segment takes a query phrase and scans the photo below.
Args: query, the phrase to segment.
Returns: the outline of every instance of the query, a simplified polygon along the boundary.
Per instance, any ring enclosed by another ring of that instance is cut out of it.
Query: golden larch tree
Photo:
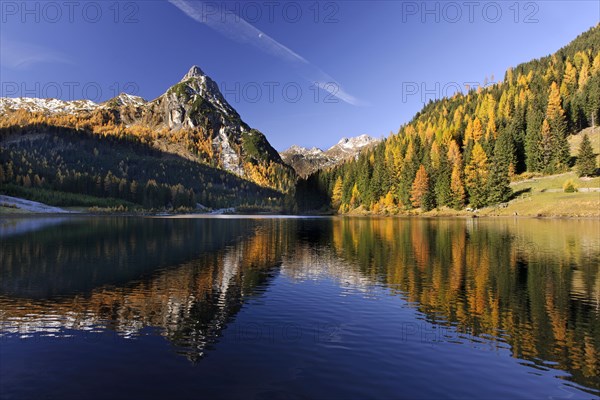
[[[426,196],[429,186],[429,177],[425,168],[421,163],[416,175],[415,179],[412,185],[411,196],[411,202],[414,207],[422,207],[424,198]]]
[[[334,187],[332,193],[332,204],[335,209],[339,208],[341,204],[343,191],[343,182],[341,176],[338,176],[338,177],[334,185]]]
[[[562,102],[561,100],[560,91],[555,81],[551,85],[548,99],[547,114],[546,116],[548,120],[556,120],[554,119],[564,118],[564,111],[562,107]]]
[[[451,177],[451,191],[452,195],[451,206],[456,209],[460,209],[464,206],[465,200],[465,189],[463,183],[462,172],[460,163],[456,162],[453,167]]]
[[[483,148],[480,143],[476,143],[473,149],[470,162],[468,164],[465,169],[465,183],[470,196],[470,202],[474,207],[478,208],[485,205],[487,197],[487,189],[486,189],[488,177],[488,158]]]

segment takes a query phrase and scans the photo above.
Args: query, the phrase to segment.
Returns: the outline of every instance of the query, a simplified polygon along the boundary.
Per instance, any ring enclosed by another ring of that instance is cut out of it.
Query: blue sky
[[[249,125],[264,132],[276,149],[282,150],[293,144],[328,148],[342,138],[366,133],[378,137],[396,130],[419,111],[425,101],[461,90],[470,82],[484,83],[485,78],[501,80],[507,67],[552,53],[600,21],[600,1],[397,2],[393,1],[295,2],[272,1],[236,2],[180,0],[164,1],[109,1],[84,2],[36,2],[0,1],[0,96],[58,97],[67,100],[82,98],[103,101],[123,91],[153,99],[179,80],[196,63],[220,85],[227,99]]]

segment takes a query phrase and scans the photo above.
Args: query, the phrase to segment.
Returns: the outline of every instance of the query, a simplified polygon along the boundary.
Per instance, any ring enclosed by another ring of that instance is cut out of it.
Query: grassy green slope
[[[489,215],[516,215],[531,216],[600,217],[600,191],[589,192],[588,190],[600,190],[600,177],[588,178],[579,178],[573,170],[567,173],[548,176],[534,177],[513,182],[511,186],[515,194],[515,198],[509,202],[507,207],[489,207],[482,210],[482,214]],[[569,140],[572,155],[576,156],[584,134],[588,134],[596,154],[600,154],[600,127],[588,128],[576,135],[571,136]],[[563,187],[567,181],[573,182],[578,191],[574,193],[565,193]]]

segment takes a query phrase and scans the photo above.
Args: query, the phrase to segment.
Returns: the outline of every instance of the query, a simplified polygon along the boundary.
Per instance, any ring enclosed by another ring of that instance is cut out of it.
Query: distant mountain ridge
[[[24,110],[28,112],[38,112],[48,114],[66,114],[86,111],[88,112],[97,109],[100,105],[89,100],[84,100],[66,101],[50,98],[37,98],[21,97],[19,98],[0,98],[0,112],[4,114],[19,110]]]
[[[295,145],[280,153],[281,157],[288,165],[292,166],[298,175],[305,177],[321,169],[332,167],[346,160],[357,157],[362,151],[373,146],[381,141],[368,135],[364,134],[359,136],[351,138],[343,138],[335,145],[325,151],[315,147],[309,149],[307,148]]]
[[[96,103],[90,100],[77,100],[67,101],[51,98],[32,98],[28,97],[10,98],[0,98],[0,112],[7,113],[21,109],[30,112],[37,112],[47,114],[74,114],[78,112],[90,112],[99,109],[110,109],[123,106],[140,106],[144,105],[148,102],[141,97],[132,95],[126,93],[122,93],[117,96],[102,103]]]

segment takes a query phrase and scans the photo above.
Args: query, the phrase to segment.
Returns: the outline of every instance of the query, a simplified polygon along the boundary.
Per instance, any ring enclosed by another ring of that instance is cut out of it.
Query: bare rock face
[[[174,131],[182,129],[194,129],[201,128],[211,137],[214,153],[219,159],[215,162],[228,171],[243,177],[247,176],[244,166],[245,153],[243,143],[243,133],[251,129],[241,120],[238,113],[230,106],[221,93],[216,83],[197,66],[193,66],[180,82],[168,89],[166,93],[145,105],[148,110],[145,114],[149,116],[150,120],[145,122],[158,128],[167,128]],[[272,160],[277,163],[281,160]]]
[[[362,135],[354,138],[343,138],[335,145],[325,151],[314,147],[310,149],[295,145],[281,153],[282,159],[295,170],[299,176],[306,177],[318,170],[335,166],[342,162],[352,158],[356,158],[364,150],[370,148],[380,142],[380,139],[376,139],[368,135]]]
[[[171,87],[162,95],[145,105],[151,112],[153,119],[152,123],[165,126],[172,130],[187,128],[193,129],[199,127],[203,127],[208,122],[216,133],[223,125],[238,128],[244,125],[239,115],[227,102],[222,95],[217,85],[211,78],[204,74],[199,67],[193,66],[180,82]]]
[[[104,108],[110,108],[127,106],[138,107],[142,106],[147,103],[146,100],[141,97],[132,95],[125,93],[121,93],[116,97],[105,102],[100,104],[99,107]]]

